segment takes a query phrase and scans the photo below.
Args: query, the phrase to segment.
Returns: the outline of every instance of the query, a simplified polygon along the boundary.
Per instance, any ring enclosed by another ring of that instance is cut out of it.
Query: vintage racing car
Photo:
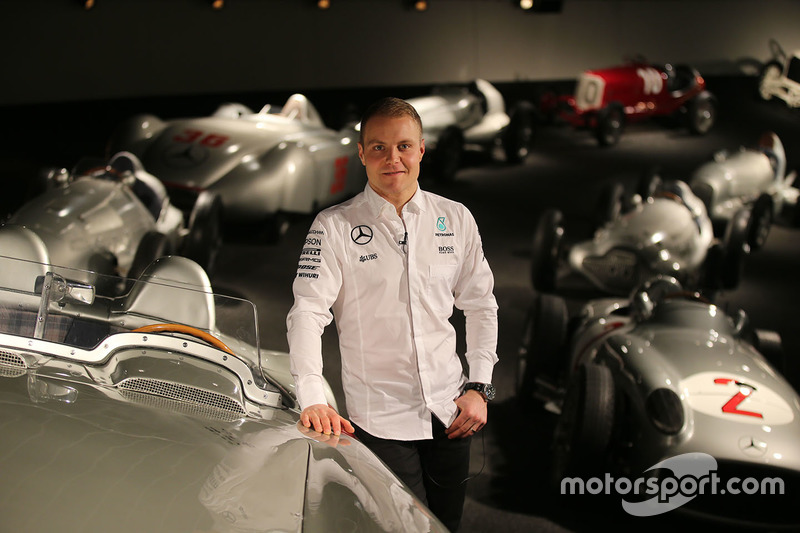
[[[781,100],[788,106],[792,108],[800,108],[800,50],[795,51],[791,56],[787,55],[779,44],[774,39],[770,41],[770,46],[773,56],[762,68],[759,78],[758,91],[760,97],[765,100],[776,98]]]
[[[354,437],[317,434],[301,426],[287,354],[259,347],[255,306],[249,301],[214,293],[205,271],[187,257],[166,256],[149,265],[138,279],[127,279],[127,292],[115,297],[103,296],[81,271],[49,265],[34,240],[24,247],[25,232],[0,234],[0,240],[11,238],[18,257],[0,256],[0,409],[4,434],[0,442],[0,465],[5,481],[0,489],[3,530],[34,532],[69,531],[161,532],[382,531],[446,532],[445,528],[384,464]],[[328,385],[326,394],[332,406],[336,402]]]
[[[180,254],[193,259],[209,272],[213,270],[215,259],[222,242],[220,226],[220,201],[216,195],[208,192],[198,195],[186,216],[172,204],[163,184],[145,169],[136,156],[127,152],[118,152],[107,161],[84,159],[71,172],[64,169],[43,172],[46,181],[41,192],[11,215],[4,225],[23,226],[33,231],[46,251],[48,262],[101,273],[137,277],[152,260],[163,255]],[[0,249],[0,254],[14,254],[16,250]]]
[[[548,92],[541,98],[540,109],[543,116],[551,119],[564,121],[575,127],[592,131],[599,144],[605,146],[617,144],[625,124],[654,117],[676,117],[694,134],[706,134],[712,127],[716,118],[716,99],[706,88],[706,83],[702,76],[692,67],[680,64],[653,65],[640,58],[620,66],[583,72],[578,79],[574,95],[558,95]]]
[[[779,333],[754,328],[744,311],[728,312],[693,291],[686,291],[674,277],[657,277],[641,285],[627,297],[590,300],[571,318],[563,297],[541,293],[533,303],[522,348],[520,394],[531,394],[534,401],[542,401],[558,415],[553,436],[551,470],[553,485],[564,488],[564,479],[588,478],[657,482],[674,480],[690,472],[696,483],[708,472],[700,470],[699,454],[723,482],[716,494],[708,484],[704,493],[692,492],[692,486],[679,479],[682,490],[667,494],[676,505],[689,501],[686,510],[744,527],[756,523],[798,527],[800,521],[793,507],[800,489],[800,397],[778,368],[783,354]],[[624,510],[639,517],[669,510],[661,492],[656,496],[630,491],[620,493]],[[773,492],[754,492],[752,482],[745,496],[723,495],[730,480],[776,483]],[[683,471],[674,468],[687,459]],[[610,492],[622,485],[611,483]]]
[[[754,221],[747,239],[752,250],[757,250],[765,243],[772,223],[786,213],[791,212],[791,219],[794,225],[800,225],[800,211],[796,208],[799,190],[793,185],[797,172],[787,173],[786,155],[782,142],[774,132],[764,132],[754,148],[741,148],[733,153],[723,150],[715,153],[712,160],[705,163],[694,171],[689,182],[693,192],[702,200],[713,223],[719,227],[724,227],[738,211],[744,208],[750,209]]]
[[[257,113],[239,103],[222,104],[210,117],[164,120],[152,115],[137,116],[120,125],[109,141],[110,150],[128,150],[139,156],[146,168],[164,182],[174,202],[180,206],[192,205],[200,192],[208,191],[219,195],[223,204],[224,222],[231,235],[241,235],[239,228],[258,231],[265,239],[274,241],[282,235],[292,214],[308,214],[341,201],[363,190],[367,180],[357,154],[357,133],[351,124],[338,131],[327,128],[313,104],[302,94],[294,94],[281,106],[266,105]]]
[[[664,274],[675,276],[688,286],[705,288],[710,290],[734,288],[738,285],[745,256],[750,251],[746,244],[746,236],[751,220],[748,210],[741,210],[729,223],[724,236],[720,239],[715,237],[711,221],[701,200],[694,195],[687,184],[679,180],[661,182],[657,175],[645,175],[638,186],[640,191],[627,198],[621,184],[613,183],[605,189],[598,204],[597,227],[592,239],[566,245],[563,214],[559,209],[549,208],[541,214],[534,232],[532,244],[531,278],[534,289],[543,292],[555,292],[574,273],[601,291],[613,294],[625,294],[653,275]]]
[[[486,80],[478,79],[467,85],[443,85],[435,87],[430,95],[410,98],[406,101],[412,104],[419,114],[423,125],[423,135],[427,152],[423,163],[437,181],[451,181],[462,162],[462,157],[465,149],[483,151],[493,155],[494,149],[500,145],[508,163],[517,164],[524,161],[532,147],[534,131],[534,110],[531,104],[523,101],[514,106],[513,110],[508,114],[503,96],[498,89]]]

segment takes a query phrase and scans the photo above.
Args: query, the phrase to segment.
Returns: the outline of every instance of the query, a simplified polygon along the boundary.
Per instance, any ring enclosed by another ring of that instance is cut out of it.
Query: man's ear
[[[362,166],[366,166],[366,164],[364,158],[363,147],[361,143],[357,143],[358,151],[358,155],[360,160],[362,164]]]
[[[421,139],[420,146],[420,158],[421,160],[425,152],[425,143],[424,139]]]

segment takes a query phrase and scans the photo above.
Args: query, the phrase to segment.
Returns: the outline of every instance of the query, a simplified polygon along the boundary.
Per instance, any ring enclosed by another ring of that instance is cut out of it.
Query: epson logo
[[[305,241],[306,246],[307,245],[320,246],[321,244],[321,239],[314,237],[315,238],[310,237],[307,237]]]

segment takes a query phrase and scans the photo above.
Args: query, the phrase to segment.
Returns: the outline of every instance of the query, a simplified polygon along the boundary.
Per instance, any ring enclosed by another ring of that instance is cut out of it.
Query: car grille
[[[117,386],[121,389],[150,394],[170,399],[241,414],[245,414],[245,410],[241,404],[225,395],[197,388],[166,381],[146,378],[129,378],[120,382]]]
[[[602,285],[612,290],[627,290],[638,284],[638,261],[635,253],[627,250],[613,249],[603,256],[588,256],[583,261],[583,267],[588,275],[596,280]]]
[[[196,404],[138,392],[124,389],[120,391],[123,397],[132,402],[150,407],[181,413],[210,420],[217,420],[231,422],[238,420],[242,418],[242,413],[227,411],[211,406]]]
[[[17,377],[24,374],[27,370],[27,366],[23,358],[17,353],[5,350],[0,350],[0,377]]]

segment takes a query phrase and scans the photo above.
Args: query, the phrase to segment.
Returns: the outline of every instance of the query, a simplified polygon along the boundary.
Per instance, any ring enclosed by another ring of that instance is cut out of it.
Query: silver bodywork
[[[567,259],[569,269],[580,273],[602,290],[614,293],[626,293],[643,281],[656,274],[674,275],[689,283],[696,278],[714,239],[713,227],[701,201],[689,191],[686,185],[682,184],[682,200],[656,196],[637,203],[632,209],[607,223],[596,231],[592,239],[574,244],[569,248]]]
[[[790,56],[782,56],[780,62],[772,61],[766,64],[759,80],[759,92],[761,97],[766,100],[777,98],[785,102],[787,106],[794,108],[800,107],[800,51],[796,51]]]
[[[122,296],[103,297],[81,272],[35,261],[38,251],[15,240],[18,257],[0,256],[0,409],[4,433],[0,443],[0,464],[5,480],[0,491],[3,530],[36,532],[67,531],[167,532],[368,531],[446,531],[444,527],[378,459],[354,438],[326,436],[305,430],[301,425],[286,353],[259,349],[255,306],[248,301],[214,294],[205,271],[190,259],[174,256],[158,259],[136,280],[129,280]],[[155,324],[171,324],[164,330],[137,330]],[[329,403],[337,406],[328,386]]]
[[[720,151],[715,153],[713,159],[697,168],[692,174],[690,185],[695,194],[702,199],[712,220],[730,220],[739,209],[752,206],[761,195],[766,194],[772,199],[772,217],[777,218],[787,205],[795,205],[800,191],[793,185],[795,178],[795,172],[787,173],[786,154],[782,143],[776,133],[768,132],[763,135],[758,145],[752,148],[742,148],[735,152]]]
[[[350,125],[339,132],[326,128],[314,106],[303,95],[295,94],[289,98],[283,107],[266,106],[256,113],[242,104],[223,104],[209,117],[163,120],[151,115],[136,116],[120,126],[110,142],[113,149],[125,149],[137,154],[148,169],[166,183],[171,195],[185,194],[190,196],[204,190],[216,193],[221,197],[226,221],[258,222],[278,214],[291,213],[307,214],[341,201],[361,191],[366,183],[366,177],[358,157],[356,130]]]
[[[422,121],[426,148],[435,149],[439,137],[443,131],[449,127],[455,126],[463,132],[465,146],[473,145],[485,148],[496,140],[501,131],[510,124],[510,118],[506,111],[504,99],[500,92],[489,81],[478,79],[474,81],[475,93],[461,87],[440,87],[431,95],[407,99],[417,111]]]
[[[39,238],[46,251],[45,262],[74,267],[81,270],[99,270],[104,274],[104,264],[113,259],[107,266],[112,266],[120,275],[126,275],[132,263],[139,244],[145,234],[151,231],[158,231],[167,237],[172,249],[177,250],[183,238],[188,232],[182,212],[171,203],[162,184],[150,174],[139,168],[134,172],[118,176],[110,176],[103,171],[73,174],[65,173],[50,176],[47,190],[22,206],[6,221],[5,225],[21,226],[32,230]],[[139,186],[148,190],[148,205],[133,191],[137,181]],[[14,250],[0,249],[0,253],[13,254]]]
[[[682,290],[674,280],[659,296],[643,286],[629,298],[607,298],[589,301],[581,310],[576,328],[568,341],[565,360],[572,371],[580,365],[600,365],[610,369],[616,408],[613,415],[613,439],[604,454],[608,462],[630,479],[647,475],[647,470],[664,460],[684,454],[699,452],[714,456],[722,476],[755,476],[759,479],[781,477],[787,494],[793,494],[800,482],[800,397],[787,381],[754,346],[746,314],[728,315],[719,307]],[[787,516],[778,517],[772,514],[776,509],[754,511],[755,497],[736,506],[713,508],[715,495],[699,496],[696,511],[723,519],[739,518],[767,523],[785,521]],[[674,427],[667,430],[654,416],[657,411],[660,418],[671,420]],[[652,400],[668,395],[676,401],[660,403]],[[797,527],[796,512],[785,513]],[[786,495],[783,505],[794,497]]]

